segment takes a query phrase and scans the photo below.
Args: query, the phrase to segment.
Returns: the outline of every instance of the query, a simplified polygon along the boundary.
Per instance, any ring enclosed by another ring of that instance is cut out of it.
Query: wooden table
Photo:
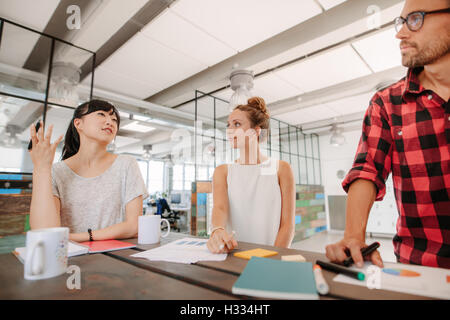
[[[255,299],[251,297],[232,295],[231,288],[249,261],[237,258],[230,253],[225,261],[220,262],[210,261],[191,264],[184,264],[156,261],[129,257],[137,252],[154,248],[174,240],[191,236],[184,234],[172,233],[156,245],[137,245],[137,248],[104,253],[79,256],[69,258],[69,265],[78,265],[81,270],[81,290],[68,289],[66,283],[71,274],[65,274],[51,279],[32,281],[23,279],[23,266],[12,253],[0,255],[0,299],[119,299],[126,300],[137,299],[212,300]],[[324,276],[330,287],[330,293],[320,299],[429,299],[424,297],[383,290],[371,290],[365,287],[333,282],[332,278],[337,274],[323,270]],[[310,262],[314,262],[318,259],[326,260],[325,255],[318,253],[273,247],[240,242],[238,250],[246,250],[256,248],[265,248],[280,252],[272,259],[281,259],[281,255],[301,254]],[[137,244],[137,239],[129,239],[125,241]]]

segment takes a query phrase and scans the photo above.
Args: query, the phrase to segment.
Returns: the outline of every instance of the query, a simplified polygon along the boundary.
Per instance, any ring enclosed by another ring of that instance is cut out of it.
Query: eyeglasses
[[[448,9],[444,9],[438,10],[425,12],[423,11],[418,11],[408,14],[406,18],[401,17],[397,17],[394,21],[396,31],[399,32],[401,29],[404,23],[406,22],[407,26],[410,31],[418,31],[423,25],[424,19],[426,14],[441,13],[450,13],[450,8],[446,8]]]

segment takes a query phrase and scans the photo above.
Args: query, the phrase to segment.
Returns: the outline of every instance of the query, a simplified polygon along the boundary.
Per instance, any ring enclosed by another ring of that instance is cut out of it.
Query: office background
[[[401,10],[404,1],[388,0],[379,1],[353,0],[262,1],[251,0],[241,1],[198,0],[156,1],[42,1],[3,1],[0,5],[0,124],[0,235],[14,235],[27,230],[27,210],[32,164],[27,151],[30,125],[40,119],[55,125],[54,136],[64,133],[77,105],[92,98],[109,100],[120,110],[121,128],[109,151],[136,156],[152,201],[163,197],[176,207],[185,209],[182,230],[206,236],[212,202],[209,185],[214,168],[225,161],[218,150],[225,142],[217,132],[224,132],[230,102],[236,92],[229,84],[232,70],[249,70],[253,72],[251,94],[265,98],[272,116],[269,140],[262,150],[272,157],[288,161],[293,168],[297,187],[296,244],[323,234],[343,231],[345,195],[340,185],[352,163],[361,131],[362,117],[374,92],[405,76],[392,22]],[[389,181],[386,200],[375,205],[370,216],[367,232],[392,238],[397,213]],[[176,143],[171,136],[177,129],[192,133],[193,159],[179,163],[170,154]],[[194,124],[202,121],[202,133]],[[61,150],[57,149],[55,161],[59,161]],[[151,210],[156,209],[147,201],[144,205]],[[195,153],[199,145],[202,153]]]

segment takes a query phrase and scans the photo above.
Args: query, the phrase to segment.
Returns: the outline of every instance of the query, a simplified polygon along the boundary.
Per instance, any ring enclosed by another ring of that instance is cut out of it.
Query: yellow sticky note
[[[301,255],[286,255],[281,257],[281,260],[286,261],[291,261],[304,262],[307,260]]]
[[[245,259],[250,260],[252,256],[261,257],[268,257],[273,256],[278,254],[278,252],[264,249],[258,248],[256,249],[255,249],[234,253],[234,256]]]

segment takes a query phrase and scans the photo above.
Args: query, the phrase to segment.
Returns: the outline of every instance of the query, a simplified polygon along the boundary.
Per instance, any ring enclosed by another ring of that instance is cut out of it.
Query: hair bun
[[[259,97],[253,97],[247,100],[249,101],[247,102],[249,106],[260,110],[262,112],[268,117],[270,117],[266,104],[263,98]]]

